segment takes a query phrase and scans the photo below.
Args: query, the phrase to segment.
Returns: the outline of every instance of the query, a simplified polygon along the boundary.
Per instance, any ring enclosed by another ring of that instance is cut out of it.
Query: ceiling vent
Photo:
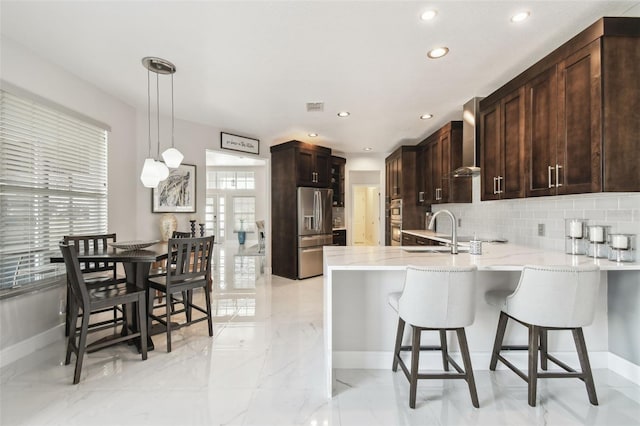
[[[324,107],[324,103],[322,102],[307,102],[306,105],[307,112],[323,112]]]

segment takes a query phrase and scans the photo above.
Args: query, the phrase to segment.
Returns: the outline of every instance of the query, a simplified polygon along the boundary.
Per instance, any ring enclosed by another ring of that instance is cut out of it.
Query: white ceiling
[[[3,37],[10,37],[45,58],[129,104],[147,111],[147,72],[140,63],[143,56],[157,56],[170,60],[178,67],[175,76],[175,118],[211,125],[229,132],[259,139],[269,146],[292,138],[320,144],[345,153],[358,152],[369,146],[376,152],[389,152],[399,144],[415,144],[448,121],[461,118],[461,105],[473,96],[485,96],[602,16],[640,16],[640,1],[301,1],[43,1],[2,1],[0,26]],[[450,47],[450,54],[438,60],[427,59],[426,51],[441,44]],[[532,11],[530,19],[519,25],[509,22],[510,15],[524,9]],[[420,21],[420,13],[430,6],[439,12],[433,22]],[[324,112],[306,113],[305,103],[324,101]],[[348,119],[335,116],[341,109],[352,112]],[[432,120],[418,120],[420,115],[428,112],[435,115]],[[309,132],[319,133],[319,138],[308,138]]]

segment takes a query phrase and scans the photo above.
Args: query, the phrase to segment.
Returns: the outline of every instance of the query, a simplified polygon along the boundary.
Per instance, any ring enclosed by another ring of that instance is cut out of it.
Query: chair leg
[[[187,323],[190,323],[192,319],[192,296],[193,292],[192,290],[182,291],[183,305],[183,306],[185,310],[185,314]]]
[[[66,297],[66,302],[65,325],[65,336],[69,336],[70,331],[71,311],[71,301],[72,297],[70,297],[70,292],[72,291],[68,280],[67,278]]]
[[[405,322],[402,318],[398,317],[398,323],[394,351],[393,356],[392,371],[396,372],[398,365],[398,359],[402,342],[403,334],[404,334]]]
[[[86,349],[87,338],[88,332],[88,328],[90,316],[90,312],[83,312],[81,328],[77,350],[77,356],[73,384],[79,383],[83,361],[84,356]]]
[[[146,302],[146,294],[140,294],[137,305],[138,319],[138,325],[140,332],[140,342],[142,359],[145,360],[147,359],[147,333]],[[126,322],[123,326],[126,327]]]
[[[447,330],[439,330],[441,347],[442,360],[443,364],[444,371],[449,371],[448,354],[446,331]]]
[[[415,408],[415,405],[417,390],[418,373],[419,361],[420,346],[421,330],[419,327],[412,326],[413,331],[412,342],[411,370],[410,381],[410,400],[409,402],[410,408]]]
[[[547,369],[548,361],[547,363],[548,358],[547,356],[548,352],[548,348],[547,344],[548,340],[547,335],[548,330],[540,327],[540,363],[541,369],[546,371]]]
[[[493,348],[492,353],[490,364],[490,370],[495,371],[497,364],[498,359],[497,356],[500,352],[508,320],[508,316],[502,311],[500,313],[496,335]]]
[[[469,351],[465,330],[464,328],[460,328],[456,330],[456,331],[464,366],[465,374],[465,380],[467,381],[473,406],[479,409],[479,403],[476,388],[473,372]]]
[[[528,360],[528,402],[530,406],[535,407],[536,405],[537,381],[538,373],[537,369],[538,353],[539,349],[538,347],[540,328],[534,325],[529,325],[529,337]]]
[[[213,323],[212,314],[211,299],[211,295],[209,291],[205,288],[205,300],[207,313],[208,323],[209,332],[209,336],[213,336]]]
[[[582,328],[571,329],[574,339],[579,359],[584,380],[587,389],[589,400],[592,405],[598,405],[598,402],[593,378],[584,337]]]
[[[166,318],[166,325],[167,345],[167,352],[171,352],[171,317],[172,305],[169,301],[172,299],[172,295],[167,291],[166,296],[167,303],[165,305],[166,315],[165,320]]]
[[[69,318],[69,331],[68,338],[66,355],[65,360],[65,365],[70,365],[71,353],[73,352],[73,348],[76,344],[77,319],[78,317],[78,308],[75,306],[73,311],[69,312],[70,317]]]

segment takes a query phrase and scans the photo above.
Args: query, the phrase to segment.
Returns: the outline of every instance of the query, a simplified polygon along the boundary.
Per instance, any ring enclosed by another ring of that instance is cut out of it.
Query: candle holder
[[[565,233],[566,237],[565,244],[565,251],[567,254],[578,255],[582,255],[586,253],[585,241],[586,233],[586,224],[584,220],[580,219],[565,219]]]
[[[205,235],[205,224],[201,223],[199,224],[200,236],[200,237],[204,237]]]
[[[195,229],[196,220],[189,220],[190,224],[191,232],[191,237],[194,238],[195,238],[196,234],[196,227]]]
[[[611,227],[603,225],[588,225],[587,230],[588,240],[587,255],[596,258],[607,258],[609,250],[607,244]]]
[[[608,259],[612,261],[621,262],[634,262],[636,257],[636,235],[630,234],[610,234]]]

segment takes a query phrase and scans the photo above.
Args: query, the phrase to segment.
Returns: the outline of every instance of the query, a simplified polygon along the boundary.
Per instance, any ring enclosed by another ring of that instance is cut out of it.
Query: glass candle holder
[[[636,235],[630,234],[610,234],[609,241],[609,248],[608,259],[612,261],[621,262],[634,262],[636,258]]]
[[[582,219],[565,219],[565,234],[566,238],[565,243],[565,251],[567,254],[580,255],[587,253],[585,244],[586,238],[586,222]]]
[[[587,228],[587,238],[588,242],[587,249],[587,255],[591,257],[600,258],[607,258],[609,249],[607,244],[611,227],[604,225],[589,225]]]

